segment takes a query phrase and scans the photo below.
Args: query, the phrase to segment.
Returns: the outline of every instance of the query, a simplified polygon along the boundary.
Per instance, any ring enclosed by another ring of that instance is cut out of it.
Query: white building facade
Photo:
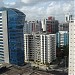
[[[25,56],[25,62],[28,62],[28,60],[31,61],[38,62],[42,64],[50,63],[54,60],[56,59],[56,35],[54,34],[32,34],[34,35],[28,34],[24,34],[24,42]]]
[[[69,24],[69,71],[68,75],[75,75],[75,19],[73,22],[72,20]]]
[[[55,20],[55,18],[50,16],[50,17],[47,18],[49,19],[44,19],[42,22],[42,31],[45,32],[49,33],[54,34],[57,32],[58,32],[58,23],[59,25],[58,20]]]
[[[8,44],[8,38],[7,25],[7,11],[0,11],[0,63],[6,62],[4,63],[9,63],[9,57]]]
[[[25,17],[26,15],[20,11],[16,9],[2,7],[1,9],[0,7],[0,63],[8,63],[18,65],[23,65],[24,63],[24,53],[23,55],[24,51],[24,43],[22,42],[24,42],[23,38],[24,40],[23,35],[23,27],[25,19]]]
[[[35,51],[34,53],[35,50],[34,46],[35,48],[34,44],[34,40],[33,35],[29,34],[24,34],[24,49],[25,61],[26,62],[34,60],[34,55]]]
[[[56,59],[56,35],[54,34],[49,34],[47,35],[40,35],[41,40],[40,38],[41,42],[41,63],[44,63],[42,64],[46,63],[50,63],[54,60]]]
[[[32,32],[40,32],[42,28],[41,25],[41,21],[37,21],[39,20],[35,21],[28,21],[30,22],[25,21],[25,24],[23,30],[25,34],[29,33],[27,34],[32,34]]]

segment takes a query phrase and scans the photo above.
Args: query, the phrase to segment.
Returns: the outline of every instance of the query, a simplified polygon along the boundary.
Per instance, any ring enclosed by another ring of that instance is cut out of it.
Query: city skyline
[[[26,14],[26,20],[36,20],[34,19],[38,20],[39,18],[39,20],[45,18],[49,17],[47,16],[52,16],[56,17],[56,20],[57,18],[60,22],[64,21],[64,16],[68,13],[70,13],[74,15],[74,3],[75,1],[73,0],[65,0],[67,1],[63,0],[40,0],[42,1],[36,0],[10,0],[12,1],[8,0],[1,0],[0,3],[0,7],[5,7],[16,8],[20,10]]]
[[[19,11],[16,7],[14,8],[9,7],[7,8],[1,7],[0,10],[0,61],[1,65],[8,64],[10,67],[10,63],[13,68],[15,66],[22,69],[25,66],[27,66],[32,69],[32,73],[30,73],[31,75],[34,71],[35,70],[44,70],[48,73],[51,74],[48,72],[54,72],[56,74],[55,72],[58,72],[59,74],[56,75],[61,75],[59,72],[63,72],[61,73],[64,75],[67,73],[72,74],[70,73],[74,74],[74,66],[72,66],[73,64],[75,62],[71,61],[71,59],[73,60],[72,56],[74,57],[73,51],[74,49],[74,46],[73,45],[75,42],[73,41],[74,39],[73,35],[69,32],[72,32],[74,35],[74,22],[75,24],[74,20],[73,22],[74,18],[75,17],[70,14],[63,16],[65,20],[63,23],[58,23],[62,21],[58,20],[56,20],[56,18],[53,14],[53,18],[52,16],[46,17],[46,19],[40,21],[36,19],[34,22],[33,19],[29,17],[32,21],[26,21],[25,18],[27,15],[23,13],[19,8]],[[18,74],[23,74],[26,73],[22,71]],[[7,73],[3,71],[2,75],[3,75],[3,73],[7,74]],[[13,74],[8,71],[9,75],[11,74]],[[63,20],[63,19],[58,16],[59,18]],[[71,71],[71,66],[73,67]],[[69,67],[68,69],[68,64],[69,63]],[[36,14],[36,16],[40,16],[38,15]],[[68,58],[69,58],[69,62],[68,62]],[[4,70],[2,66],[1,69],[3,69]],[[73,44],[70,43],[74,42],[73,43]],[[71,47],[73,49],[72,51]],[[60,44],[59,46],[57,45]],[[7,68],[6,65],[5,67]],[[70,64],[71,62],[72,64]],[[52,64],[52,68],[51,66]],[[13,75],[15,75],[14,73]],[[69,73],[68,71],[69,70]]]

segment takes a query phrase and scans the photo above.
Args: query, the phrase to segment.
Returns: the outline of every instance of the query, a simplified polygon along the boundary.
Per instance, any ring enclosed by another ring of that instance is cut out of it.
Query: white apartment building
[[[30,24],[30,22],[25,21],[24,28],[23,26],[23,31],[25,34],[30,33],[31,35],[32,31],[32,24]]]
[[[40,37],[41,42],[40,40],[41,44],[41,63],[44,63],[42,64],[46,63],[50,63],[54,60],[56,59],[56,35],[54,34],[41,34]]]
[[[45,18],[42,22],[41,20],[42,26],[42,30],[46,32],[46,21]]]
[[[65,15],[65,22],[71,22],[72,19],[73,21],[73,15],[72,15],[69,13]]]
[[[35,49],[34,46],[35,48],[34,44],[34,40],[33,35],[29,34],[24,34],[24,50],[25,58],[25,62],[26,62],[34,60],[34,54],[35,52],[34,53]]]
[[[24,42],[25,56],[25,62],[31,61],[38,62],[43,64],[47,63],[51,63],[52,61],[56,59],[56,35],[54,34],[24,34]]]
[[[44,19],[42,22],[42,31],[45,32],[49,33],[54,34],[57,32],[58,32],[58,23],[59,25],[58,20],[55,20],[55,18],[50,16],[50,17],[47,18],[49,19]]]
[[[69,71],[68,75],[75,75],[75,19],[74,21],[72,20],[69,24]]]
[[[27,34],[32,34],[32,32],[40,32],[42,27],[41,26],[41,21],[40,21],[36,20],[38,21],[28,21],[30,22],[25,21],[25,24],[23,30],[25,34],[29,33]]]

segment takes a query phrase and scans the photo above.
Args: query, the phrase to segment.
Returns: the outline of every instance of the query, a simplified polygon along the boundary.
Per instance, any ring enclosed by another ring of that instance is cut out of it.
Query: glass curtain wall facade
[[[23,28],[25,20],[25,14],[16,9],[10,8],[6,8],[1,11],[7,11],[7,24],[8,38],[8,42],[9,56],[9,63],[17,65],[23,65],[24,63],[24,45],[23,32]]]

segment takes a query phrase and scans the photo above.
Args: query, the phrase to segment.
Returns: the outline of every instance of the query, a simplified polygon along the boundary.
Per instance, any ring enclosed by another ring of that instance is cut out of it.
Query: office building
[[[17,65],[23,65],[24,63],[24,44],[23,41],[24,43],[23,33],[23,29],[25,18],[25,14],[20,11],[16,9],[10,8],[0,8],[0,63],[9,63]]]

